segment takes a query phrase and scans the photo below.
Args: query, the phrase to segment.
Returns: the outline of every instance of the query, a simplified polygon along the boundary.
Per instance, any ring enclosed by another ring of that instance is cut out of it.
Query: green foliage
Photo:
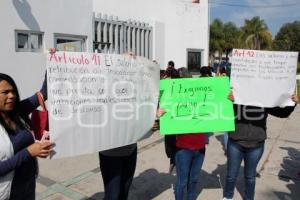
[[[230,22],[223,24],[223,22],[219,19],[215,19],[212,23],[210,27],[210,53],[213,54],[217,51],[221,56],[225,51],[226,55],[227,55],[229,51],[233,48],[237,48],[238,44],[239,30],[234,23]]]
[[[224,48],[224,43],[225,43],[223,31],[223,22],[219,19],[215,19],[212,23],[210,27],[210,51],[214,53],[214,52],[219,51],[221,51],[222,52]]]
[[[300,52],[300,21],[293,21],[295,22],[285,24],[282,26],[275,38],[273,42],[273,48],[274,50],[289,51],[296,51]],[[298,55],[298,60],[300,60],[300,55]]]
[[[261,18],[257,16],[250,19],[246,19],[244,25],[239,29],[235,24],[231,22],[223,23],[220,19],[216,19],[211,23],[210,28],[210,55],[214,55],[215,52],[218,52],[220,57],[224,52],[227,55],[232,48],[242,48],[258,50],[268,50],[291,51],[295,51],[300,52],[300,25],[300,21],[296,21],[289,23],[283,25],[273,41],[272,36],[268,29],[268,27],[264,20],[260,19]],[[298,73],[300,73],[299,63],[298,65]],[[300,62],[300,53],[298,59]]]
[[[267,49],[271,49],[272,41],[272,36],[268,29],[268,28],[264,20],[261,20],[260,17],[256,16],[249,20],[247,19],[245,20],[245,24],[241,29],[241,38],[243,42],[242,44],[244,48],[254,49],[256,50]]]
[[[240,46],[238,38],[239,38],[240,32],[239,30],[234,23],[230,22],[224,24],[223,29],[225,44],[225,48],[227,56],[229,52],[229,51]]]

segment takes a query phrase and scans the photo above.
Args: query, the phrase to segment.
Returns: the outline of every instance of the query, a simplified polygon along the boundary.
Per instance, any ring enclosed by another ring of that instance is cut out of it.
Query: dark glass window
[[[188,50],[187,55],[187,63],[188,71],[193,72],[198,72],[200,71],[201,63],[201,51],[193,50]]]

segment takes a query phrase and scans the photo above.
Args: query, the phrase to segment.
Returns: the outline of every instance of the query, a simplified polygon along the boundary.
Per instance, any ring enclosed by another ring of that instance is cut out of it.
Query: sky
[[[255,16],[258,16],[265,21],[268,27],[271,32],[273,37],[275,37],[277,32],[278,32],[283,24],[297,20],[300,21],[300,0],[244,0],[208,0],[210,8],[210,21],[212,21],[216,18],[220,19],[224,22],[233,22],[239,27],[243,25],[245,19],[250,19]]]

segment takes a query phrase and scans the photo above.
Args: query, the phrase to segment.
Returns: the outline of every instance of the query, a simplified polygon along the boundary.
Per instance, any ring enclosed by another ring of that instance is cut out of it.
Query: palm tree
[[[239,48],[240,46],[240,42],[238,38],[239,38],[240,33],[239,29],[235,24],[231,22],[228,22],[224,24],[223,28],[223,32],[225,43],[224,48],[225,48],[224,50],[226,54],[226,59],[228,58],[228,54],[232,51],[233,48]]]
[[[244,42],[244,48],[248,48],[257,50],[266,49],[270,49],[272,44],[272,36],[268,29],[268,28],[264,20],[261,20],[260,17],[256,16],[249,20],[247,19],[245,20],[245,24],[241,29],[241,38]]]
[[[221,60],[223,51],[224,49],[225,42],[223,30],[224,29],[223,24],[223,23],[220,19],[216,19],[211,23],[210,28],[210,54],[214,56],[215,52],[218,52],[219,58],[219,60]]]

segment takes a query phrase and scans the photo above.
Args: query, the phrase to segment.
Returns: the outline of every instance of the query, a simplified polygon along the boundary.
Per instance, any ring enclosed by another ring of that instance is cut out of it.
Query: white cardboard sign
[[[263,107],[290,106],[295,104],[290,100],[295,91],[296,75],[298,52],[263,51],[239,49],[233,49],[232,56],[229,61],[232,63],[231,72],[231,85],[235,99],[235,103],[239,104]]]
[[[51,158],[58,158],[86,154],[117,147],[137,142],[147,134],[151,128],[155,119],[155,115],[157,107],[159,88],[159,66],[152,62],[144,58],[140,57],[135,58],[128,56],[122,55],[70,52],[58,52],[52,55],[48,54],[47,61],[48,101],[50,132],[51,139],[55,142],[55,153]]]

